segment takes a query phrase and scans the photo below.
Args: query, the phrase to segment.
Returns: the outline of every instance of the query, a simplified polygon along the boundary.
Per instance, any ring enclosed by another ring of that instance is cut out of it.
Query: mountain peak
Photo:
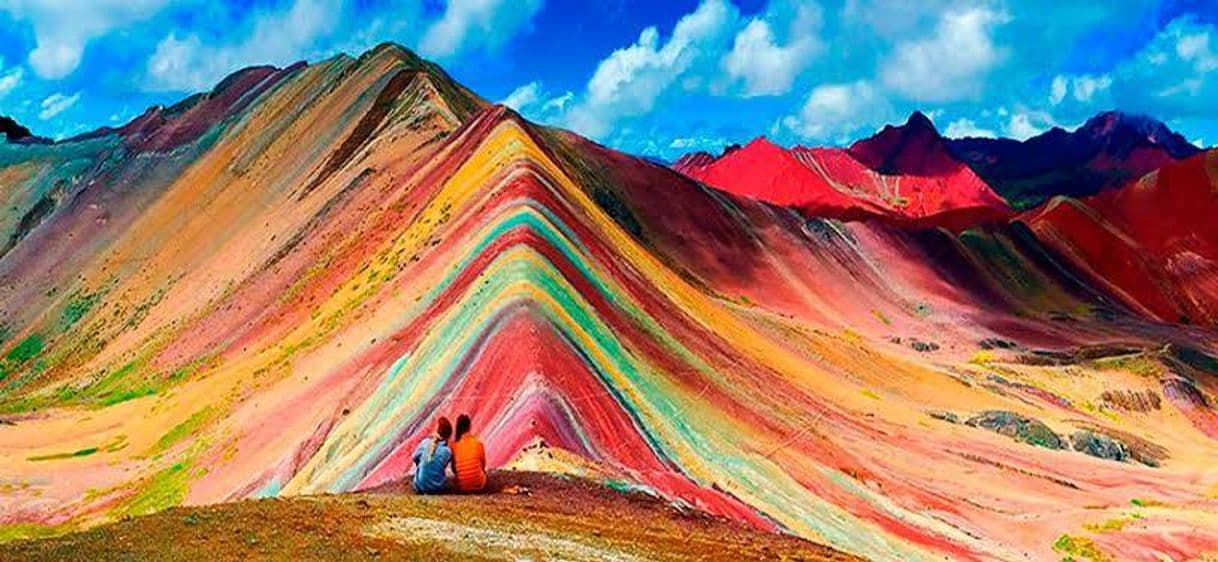
[[[786,151],[785,148],[775,143],[763,135],[753,139],[743,147],[739,145],[730,145],[725,148],[721,157],[741,149],[758,150],[771,150]]]
[[[1177,159],[1189,157],[1201,151],[1179,134],[1173,131],[1162,122],[1149,116],[1125,113],[1118,111],[1105,111],[1087,120],[1075,133],[1102,141],[1122,151],[1128,150],[1137,145],[1159,146]]]
[[[950,141],[948,147],[956,157],[965,162],[1018,208],[1030,208],[1058,195],[1084,197],[1119,187],[1165,165],[1201,152],[1162,122],[1147,116],[1107,110],[1094,116],[1073,131],[1056,128],[1024,141],[1005,139],[962,139]]]
[[[685,154],[678,158],[671,166],[676,171],[687,174],[697,169],[711,164],[716,160],[715,156],[704,150]]]
[[[1088,119],[1076,132],[1094,137],[1111,135],[1120,130],[1134,131],[1141,135],[1147,136],[1167,128],[1164,124],[1154,119],[1145,116],[1128,114],[1118,111],[1104,111]]]
[[[717,159],[704,152],[687,154],[673,168],[708,185],[739,196],[797,209],[807,216],[848,220],[879,220],[895,224],[958,230],[1005,219],[1010,211],[1006,203],[965,167],[954,161],[940,162],[946,153],[938,137],[924,134],[925,116],[915,116],[911,127],[891,127],[877,137],[874,156],[881,159],[889,158],[896,168],[945,169],[943,174],[885,173],[870,168],[841,148],[785,148],[759,136],[742,148],[730,149]],[[891,175],[901,175],[900,181],[892,181]]]
[[[910,114],[902,128],[909,130],[920,131],[927,131],[934,132],[937,136],[938,132],[937,129],[929,117],[920,111],[916,110]]]
[[[9,142],[22,140],[32,136],[31,131],[13,119],[6,116],[0,116],[0,131]]]
[[[744,525],[828,539],[870,559],[989,558],[1019,552],[1047,558],[1063,527],[1076,528],[1089,514],[1011,534],[1010,516],[1000,510],[960,508],[953,525],[923,525],[904,514],[944,511],[979,495],[1044,522],[1104,498],[1157,497],[1166,488],[1182,500],[1207,493],[1209,482],[1176,483],[1211,466],[1212,388],[1203,384],[1218,306],[1212,273],[1218,254],[1211,160],[1168,169],[1123,191],[1129,198],[1053,220],[1010,223],[1004,202],[950,154],[924,114],[855,146],[901,176],[870,170],[841,148],[781,149],[764,137],[717,159],[696,182],[569,132],[533,126],[506,107],[487,103],[431,63],[389,43],[358,58],[337,57],[295,72],[248,71],[187,102],[158,109],[99,142],[4,146],[0,169],[5,199],[0,215],[0,315],[5,327],[0,403],[5,478],[31,485],[0,492],[5,533],[70,528],[189,502],[400,487],[413,469],[412,454],[441,413],[467,412],[486,439],[488,467],[501,467],[538,440],[594,462],[654,495],[661,508],[676,500]],[[1061,432],[1087,421],[1089,442],[1145,452],[1140,440],[1163,442],[1140,464],[1051,450],[925,417],[931,410],[1025,425],[1033,414]],[[975,356],[1009,363],[1030,349],[1058,348],[1060,356],[1117,356],[1144,348],[1153,368],[1180,370],[1170,381],[1042,361],[1033,387],[988,384]],[[1115,420],[1050,406],[1118,379],[1129,392],[1109,401],[1116,409],[1161,395],[1162,409],[1140,408],[1137,437]],[[974,460],[933,453],[948,439],[961,451],[981,451],[1011,467],[966,479]],[[1165,532],[1190,533],[1194,504],[1162,509]],[[1102,546],[1148,553],[1162,541],[1115,534]],[[1027,485],[1033,471],[1088,490],[1084,495]],[[910,449],[938,464],[888,461]],[[1183,316],[1208,327],[1175,329],[1166,322]],[[1193,541],[1175,550],[1186,558],[1211,544]],[[1203,542],[1218,536],[1218,522],[1204,521]],[[672,405],[696,403],[696,416]],[[891,369],[911,384],[892,384]]]
[[[882,174],[893,175],[937,176],[954,172],[961,166],[947,150],[944,140],[930,119],[920,111],[914,111],[904,125],[896,126],[888,125],[871,137],[857,141],[847,149],[850,155],[869,168]]]
[[[363,53],[360,57],[361,61],[381,57],[391,57],[411,65],[421,65],[426,61],[413,51],[395,42],[383,42]]]

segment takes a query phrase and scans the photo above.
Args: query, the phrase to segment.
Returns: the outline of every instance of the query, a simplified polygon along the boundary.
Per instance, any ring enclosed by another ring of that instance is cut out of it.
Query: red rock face
[[[1218,215],[1218,151],[1211,151],[1166,166],[1121,189],[1080,200],[1059,198],[1028,214],[1025,219],[1040,239],[1071,261],[1075,267],[1091,275],[1094,281],[1125,300],[1126,304],[1162,321],[1211,324],[1218,319],[1218,223],[1213,218]]]
[[[978,225],[1004,221],[1011,213],[1004,200],[991,190],[971,169],[956,161],[943,148],[927,149],[921,132],[903,143],[887,129],[870,145],[858,144],[850,149],[796,147],[788,150],[760,137],[739,150],[729,151],[717,160],[704,153],[684,157],[675,167],[678,171],[724,191],[774,204],[795,207],[808,216],[852,220],[879,219],[895,224],[919,227],[942,227],[957,231]],[[857,152],[866,156],[869,166],[857,158],[855,149],[861,145],[868,149]],[[885,173],[891,168],[913,172]],[[893,153],[892,159],[880,153]]]
[[[507,464],[538,440],[642,485],[664,498],[766,529],[779,528],[879,560],[1059,559],[1061,537],[1085,537],[1113,559],[1195,558],[1218,548],[1218,526],[1212,517],[1214,441],[1218,437],[1214,201],[1215,156],[1171,166],[1119,192],[1083,202],[1064,199],[1008,225],[1006,205],[971,170],[945,156],[933,127],[919,118],[847,149],[780,148],[762,139],[718,157],[692,155],[677,166],[703,183],[566,132],[534,125],[467,92],[436,67],[392,45],[298,69],[242,71],[211,92],[82,141],[4,148],[14,159],[0,171],[9,199],[0,217],[0,325],[0,420],[0,506],[0,525],[83,525],[183,503],[210,503],[248,497],[357,490],[407,478],[410,454],[439,414],[471,413],[492,467]],[[1083,430],[1114,435],[1158,466],[1051,448]],[[1009,439],[1032,421],[1056,433],[1051,440]],[[1098,534],[1090,531],[1108,520],[1131,521]],[[1013,420],[987,429],[967,420]],[[1173,326],[1181,317],[1208,326]]]
[[[958,172],[964,165],[949,152],[945,141],[928,118],[920,112],[914,112],[903,126],[886,126],[874,136],[855,142],[848,150],[853,157],[867,167],[882,174],[891,175],[908,175],[926,177],[934,177],[950,175]]]

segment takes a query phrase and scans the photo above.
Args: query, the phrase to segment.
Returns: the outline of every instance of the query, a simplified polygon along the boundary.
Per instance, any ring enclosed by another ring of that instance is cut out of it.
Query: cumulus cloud
[[[665,159],[675,159],[685,154],[700,151],[715,154],[723,152],[730,143],[728,139],[721,136],[709,135],[696,135],[692,136],[679,136],[672,139],[666,147],[655,147],[650,153]]]
[[[1052,105],[1057,105],[1065,98],[1068,92],[1069,83],[1067,77],[1062,75],[1057,75],[1051,83],[1049,100]]]
[[[629,46],[615,51],[600,63],[587,85],[584,97],[567,112],[564,121],[566,125],[590,137],[599,138],[607,134],[615,121],[623,117],[641,115],[651,110],[659,96],[676,83],[695,88],[701,77],[685,74],[708,57],[717,57],[740,17],[735,6],[723,0],[703,0],[696,10],[682,17],[677,23],[669,40],[661,46],[659,32],[654,26],[644,29],[636,42]]]
[[[515,89],[498,103],[510,107],[526,117],[535,121],[550,123],[559,121],[575,96],[573,92],[568,91],[560,95],[553,95],[546,90],[542,82],[534,80]]]
[[[542,111],[565,111],[574,99],[575,95],[572,91],[568,91],[563,94],[554,97],[546,101],[542,106]]]
[[[1107,91],[1112,84],[1112,77],[1103,73],[1102,75],[1077,75],[1073,76],[1057,75],[1051,83],[1049,100],[1051,105],[1059,105],[1066,99],[1068,94],[1076,101],[1087,104],[1092,103],[1098,94]]]
[[[1085,76],[1075,77],[1072,81],[1072,90],[1075,99],[1081,102],[1087,103],[1091,102],[1097,93],[1108,89],[1112,82],[1111,77],[1104,75],[1095,77],[1091,76]]]
[[[894,46],[892,53],[881,65],[880,74],[882,82],[885,86],[911,99],[924,102],[946,102],[978,98],[982,95],[988,72],[1007,57],[1007,49],[994,43],[992,32],[995,27],[1009,21],[1008,15],[982,7],[975,7],[967,10],[950,11],[943,14],[929,37],[901,42]]]
[[[22,82],[24,75],[24,69],[21,67],[16,67],[0,73],[0,98],[4,97],[10,92],[17,88]],[[4,70],[4,61],[0,58],[0,70]]]
[[[40,105],[41,109],[38,116],[41,120],[46,121],[58,115],[76,104],[80,98],[80,93],[78,92],[70,96],[58,93],[53,94],[44,99]]]
[[[783,126],[800,137],[822,140],[826,139],[841,140],[862,126],[874,126],[892,115],[891,107],[871,83],[864,81],[820,85],[813,89],[797,114],[785,117],[782,121]]]
[[[443,59],[454,56],[465,50],[477,49],[494,50],[500,47],[509,39],[530,26],[533,18],[541,9],[543,0],[449,0],[442,17],[428,28],[419,44],[419,50],[425,56]]]
[[[342,10],[342,0],[295,0],[286,10],[262,12],[256,15],[248,32],[232,43],[214,44],[194,35],[180,36],[173,32],[160,41],[147,64],[145,86],[150,91],[200,91],[209,89],[225,76],[244,66],[259,64],[286,64],[299,60],[318,38],[332,32],[337,24],[335,14]]]
[[[15,20],[30,23],[33,28],[36,46],[28,55],[28,63],[37,75],[45,79],[59,79],[72,73],[78,67],[87,43],[116,29],[151,17],[168,4],[169,0],[9,0],[0,4],[0,10],[10,13]]]
[[[949,123],[944,132],[945,136],[949,138],[993,138],[997,136],[993,130],[980,127],[972,120],[967,118],[960,118]]]
[[[1213,115],[1214,100],[1218,98],[1218,29],[1213,25],[1201,23],[1190,17],[1182,17],[1170,22],[1140,51],[1116,69],[1112,87],[1120,102],[1137,110],[1168,116],[1202,116]]]
[[[680,150],[705,149],[725,146],[727,142],[726,139],[719,137],[695,136],[693,137],[677,137],[672,139],[668,146],[671,148]]]
[[[952,0],[922,0],[915,2],[907,0],[846,0],[841,7],[841,20],[846,24],[854,27],[856,33],[882,37],[886,40],[905,39],[915,34],[922,33],[936,24],[945,10],[958,6],[960,2]]]
[[[1021,109],[1010,113],[1009,119],[1005,126],[1005,136],[1019,140],[1024,140],[1038,135],[1051,128],[1059,125],[1050,114],[1040,111]]]
[[[1006,128],[1008,136],[1020,140],[1025,140],[1044,132],[1044,128],[1033,125],[1029,115],[1024,113],[1013,114]]]
[[[796,77],[811,64],[823,47],[818,35],[822,22],[822,10],[818,4],[810,2],[796,2],[789,0],[773,0],[764,16],[753,18],[734,38],[732,49],[722,60],[722,66],[730,80],[743,82],[744,96],[779,95],[789,91]]]
[[[534,105],[540,100],[541,85],[539,81],[534,81],[521,86],[512,91],[509,95],[498,103],[509,107],[519,112]]]

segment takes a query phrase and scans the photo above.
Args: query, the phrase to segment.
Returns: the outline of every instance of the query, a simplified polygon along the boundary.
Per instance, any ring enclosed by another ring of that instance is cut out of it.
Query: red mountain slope
[[[742,148],[729,150],[717,159],[703,153],[687,155],[674,166],[678,171],[722,190],[774,204],[795,207],[808,216],[834,218],[845,220],[878,219],[909,226],[939,227],[960,230],[980,224],[1004,220],[1010,213],[1006,203],[966,166],[952,160],[951,166],[935,164],[926,170],[930,174],[886,174],[870,168],[843,149],[797,147],[787,150],[761,137]]]
[[[1026,220],[1042,241],[1054,248],[1081,270],[1132,306],[1159,320],[1210,323],[1218,320],[1218,223],[1218,151],[1211,151],[1168,165],[1123,188],[1080,200],[1057,198],[1027,216]]]

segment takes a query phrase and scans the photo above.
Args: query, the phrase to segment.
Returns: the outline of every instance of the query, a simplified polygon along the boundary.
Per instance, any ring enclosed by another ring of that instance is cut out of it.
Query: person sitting
[[[453,431],[450,421],[446,417],[440,416],[437,425],[437,434],[426,438],[419,444],[413,455],[413,461],[416,467],[412,483],[415,492],[421,494],[437,494],[445,492],[447,487],[446,469],[452,461],[453,455],[448,443]]]
[[[455,475],[455,489],[460,492],[478,492],[485,488],[487,481],[485,452],[482,442],[476,437],[470,433],[471,427],[471,421],[468,415],[462,414],[457,419],[452,452],[453,471]]]

